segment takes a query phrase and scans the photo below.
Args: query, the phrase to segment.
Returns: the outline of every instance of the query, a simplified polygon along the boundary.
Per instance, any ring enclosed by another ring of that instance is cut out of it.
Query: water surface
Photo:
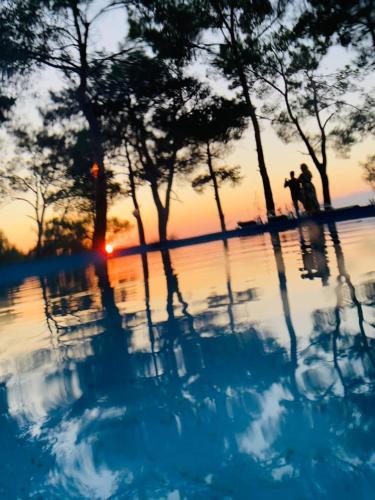
[[[172,499],[273,499],[276,495],[283,499],[374,499],[375,483],[375,310],[374,219],[242,238],[153,253],[113,259],[87,268],[41,277],[34,277],[0,289],[0,498]]]

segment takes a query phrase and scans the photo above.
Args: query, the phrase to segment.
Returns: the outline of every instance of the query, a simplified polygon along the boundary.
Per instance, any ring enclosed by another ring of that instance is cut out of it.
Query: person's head
[[[295,172],[294,171],[290,171],[290,177],[293,178],[295,177]]]
[[[308,170],[308,166],[304,163],[303,163],[299,166],[301,167],[301,171],[303,172],[307,172]]]

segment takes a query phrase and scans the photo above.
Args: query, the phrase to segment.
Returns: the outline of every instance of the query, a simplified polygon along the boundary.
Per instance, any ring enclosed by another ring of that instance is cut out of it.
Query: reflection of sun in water
[[[107,243],[105,247],[105,249],[106,253],[110,254],[112,253],[114,249],[112,244]]]

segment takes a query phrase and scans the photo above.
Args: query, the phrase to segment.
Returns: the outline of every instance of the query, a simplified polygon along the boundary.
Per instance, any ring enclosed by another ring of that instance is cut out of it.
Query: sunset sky
[[[237,142],[226,162],[241,167],[243,178],[242,184],[234,188],[227,186],[222,187],[222,199],[228,229],[235,228],[238,220],[247,220],[264,214],[264,199],[260,176],[257,170],[257,161],[251,127],[241,140]],[[169,231],[169,237],[181,237],[220,230],[212,189],[208,187],[203,194],[196,194],[186,180],[177,179],[174,188],[175,197],[172,204]],[[273,190],[276,206],[284,210],[291,203],[289,190],[283,188],[284,179],[293,168],[298,173],[300,163],[305,162],[310,166],[320,202],[322,201],[320,180],[318,173],[307,155],[303,145],[299,142],[286,145],[276,135],[267,122],[263,122],[263,140],[266,162]],[[330,151],[328,170],[334,207],[357,203],[366,203],[372,195],[370,188],[364,181],[359,163],[365,160],[366,156],[374,152],[374,140],[367,140],[353,148],[350,158],[344,159],[335,155],[334,151]],[[4,231],[9,240],[22,250],[28,250],[34,245],[35,240],[29,208],[24,202],[13,202],[0,206],[1,219],[0,229]],[[24,123],[34,126],[36,108],[46,97],[48,89],[59,87],[61,81],[56,73],[51,71],[45,71],[32,78],[29,91],[24,93],[18,105],[17,113]],[[117,12],[108,16],[97,29],[98,47],[114,48],[126,29],[125,14]],[[139,190],[139,200],[145,225],[147,238],[149,242],[157,239],[156,214],[148,185]],[[117,242],[118,245],[132,245],[138,242],[131,199],[124,199],[111,208],[110,214],[133,222],[133,229]],[[330,56],[326,63],[328,66],[344,62],[347,57],[343,49],[335,49],[335,54]],[[375,82],[368,81],[368,87],[374,86]],[[221,92],[220,83],[217,90]]]
[[[222,199],[228,228],[234,228],[238,220],[249,220],[259,213],[264,214],[264,201],[260,176],[257,170],[257,161],[251,129],[237,145],[230,158],[231,163],[241,165],[244,180],[238,187],[223,186],[222,191]],[[175,198],[172,204],[169,231],[169,236],[180,237],[211,232],[219,230],[219,224],[212,189],[208,187],[203,194],[197,194],[183,179],[178,179],[175,185]],[[359,162],[363,161],[374,149],[374,141],[366,141],[353,149],[350,159],[337,158],[331,151],[329,168],[334,207],[356,203],[367,203],[372,194],[369,187],[363,180]],[[266,127],[263,134],[267,162],[277,207],[285,209],[286,205],[290,205],[290,191],[283,188],[284,179],[292,168],[299,172],[299,165],[303,160],[310,165],[320,202],[322,200],[320,181],[317,171],[304,153],[300,143],[285,145],[279,140],[272,130]],[[32,228],[32,222],[26,215],[31,213],[27,205],[21,202],[13,202],[1,208],[1,228],[10,240],[21,249],[26,250],[34,245],[35,235]],[[148,241],[157,240],[156,214],[148,185],[139,190],[139,197]],[[131,245],[138,243],[134,217],[132,215],[133,206],[130,199],[121,200],[111,209],[110,214],[130,220],[134,225],[133,229],[122,238],[117,244]]]

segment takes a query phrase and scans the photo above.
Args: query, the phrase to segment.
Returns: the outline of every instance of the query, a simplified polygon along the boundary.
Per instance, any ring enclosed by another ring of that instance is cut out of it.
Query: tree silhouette
[[[51,149],[52,157],[52,163],[65,165],[65,177],[69,188],[68,193],[69,203],[62,204],[62,215],[70,222],[82,222],[89,229],[91,245],[95,231],[97,188],[98,179],[92,152],[90,132],[81,120],[79,108],[74,97],[74,90],[69,87],[60,92],[50,92],[50,101],[44,108],[40,109],[41,116],[45,129],[49,131],[44,134],[48,137],[48,144]],[[107,205],[111,206],[123,193],[121,185],[116,179],[114,170],[112,166],[106,168]],[[106,128],[103,132],[103,144],[108,153],[108,161],[114,147],[112,138],[108,138]],[[103,111],[102,107],[96,104],[96,111],[99,117]],[[113,229],[113,223],[107,218],[108,230]]]
[[[303,33],[313,38],[318,41],[320,46],[325,47],[337,42],[346,47],[351,46],[359,50],[362,59],[369,59],[373,64],[374,60],[375,36],[375,23],[374,6],[372,0],[362,0],[359,2],[352,2],[345,0],[308,0],[295,28],[297,33]]]
[[[322,74],[321,79],[327,81],[327,98],[331,100],[333,89],[339,90],[337,104],[342,107],[338,121],[334,119],[331,124],[335,124],[335,128],[332,132],[335,148],[347,155],[352,146],[363,141],[365,137],[372,137],[375,129],[374,105],[375,99],[373,90],[365,85],[361,90],[357,84],[364,80],[372,73],[374,68],[375,18],[373,0],[362,0],[358,2],[349,2],[345,0],[308,0],[305,5],[291,30],[291,37],[294,41],[299,40],[306,44],[307,50],[315,57],[324,57],[330,49],[338,45],[348,49],[347,54],[354,57],[343,70],[339,72],[330,85],[328,83],[332,78],[332,72],[328,75]],[[340,91],[344,90],[348,87],[348,99],[340,98]],[[353,82],[358,88],[357,95],[353,95]],[[323,102],[327,100],[324,96]]]
[[[182,69],[171,61],[165,61],[139,51],[133,53],[128,59],[114,62],[96,83],[97,94],[106,104],[106,129],[114,145],[124,148],[128,169],[130,160],[131,175],[129,179],[147,182],[150,187],[158,218],[159,239],[164,243],[167,239],[167,229],[174,182],[177,175],[189,173],[198,160],[194,150],[193,137],[189,117],[193,111],[207,94],[207,89],[195,78],[185,75]]]
[[[0,181],[3,185],[3,190],[14,200],[22,201],[31,207],[32,211],[31,218],[36,225],[37,241],[35,247],[35,254],[40,255],[42,249],[48,209],[55,207],[61,201],[68,202],[70,186],[65,174],[65,165],[56,161],[54,153],[54,140],[42,131],[27,132],[23,130],[15,130],[14,133],[17,139],[17,148],[18,154],[10,159],[0,172]]]
[[[271,34],[260,48],[263,54],[253,65],[250,70],[255,77],[270,87],[281,100],[274,103],[267,103],[263,108],[263,113],[274,118],[273,123],[281,139],[287,142],[298,139],[303,143],[321,177],[324,204],[326,208],[331,208],[331,197],[327,170],[328,166],[328,146],[337,142],[338,128],[344,115],[352,106],[347,100],[348,93],[357,90],[356,81],[358,74],[357,70],[347,66],[328,75],[324,74],[321,69],[323,55],[317,51],[306,42],[300,39],[296,39],[292,30],[282,24],[278,30]]]
[[[364,172],[364,177],[365,181],[369,183],[374,191],[375,189],[375,155],[371,155],[369,156],[368,156],[366,161],[361,164],[362,167]]]
[[[9,243],[8,239],[7,239],[4,234],[0,229],[0,263],[7,263],[22,260],[23,256],[21,252],[16,249],[13,245]]]
[[[144,226],[141,213],[140,206],[137,195],[137,178],[136,173],[133,166],[133,160],[135,156],[131,157],[130,148],[125,138],[124,140],[124,145],[128,169],[129,189],[130,193],[133,203],[134,209],[133,214],[136,219],[138,231],[139,238],[139,242],[141,246],[146,246],[146,240]]]
[[[99,19],[115,8],[122,8],[119,2],[108,0],[100,6],[95,5],[95,0],[84,1],[80,0],[55,0],[48,2],[41,0],[14,0],[14,6],[13,10],[16,20],[21,23],[25,12],[32,13],[32,30],[34,34],[28,45],[24,47],[25,55],[34,62],[36,66],[53,68],[59,70],[70,82],[76,102],[87,121],[93,162],[98,168],[96,184],[94,233],[93,242],[93,248],[102,250],[104,247],[107,223],[107,178],[105,164],[105,154],[102,130],[100,119],[95,109],[95,105],[91,91],[92,84],[103,65],[128,51],[124,48],[109,53],[105,53],[95,50],[95,27]]]
[[[223,158],[230,148],[232,141],[240,138],[246,125],[246,112],[243,105],[220,97],[213,96],[202,102],[201,108],[194,111],[190,116],[192,129],[196,135],[197,144],[202,163],[205,163],[208,169],[208,173],[199,175],[193,179],[192,184],[193,188],[201,193],[208,184],[212,184],[215,199],[217,207],[222,231],[226,231],[226,227],[224,214],[220,197],[219,188],[225,182],[230,182],[234,185],[240,181],[240,167],[237,166],[233,167],[227,166],[215,167],[214,162]]]
[[[18,86],[17,84],[24,76],[28,75],[32,64],[32,60],[27,52],[27,48],[34,38],[32,27],[34,22],[32,9],[30,12],[23,11],[23,6],[16,4],[16,0],[3,0],[0,5],[0,75],[1,79],[0,96],[0,125],[9,118],[9,112],[15,103],[15,91]]]
[[[193,54],[202,52],[207,55],[214,66],[222,71],[233,89],[240,89],[245,104],[253,127],[257,153],[259,171],[262,178],[267,211],[271,215],[275,215],[275,209],[271,186],[266,166],[258,115],[256,109],[256,94],[253,80],[246,69],[258,52],[258,39],[283,12],[278,7],[274,8],[271,2],[236,2],[221,0],[214,0],[206,2],[179,2],[172,0],[163,3],[138,0],[135,4],[138,8],[130,10],[131,36],[146,39],[159,54],[174,58],[185,63],[190,60]],[[208,30],[213,31],[217,37],[214,41],[205,43],[204,35]]]

